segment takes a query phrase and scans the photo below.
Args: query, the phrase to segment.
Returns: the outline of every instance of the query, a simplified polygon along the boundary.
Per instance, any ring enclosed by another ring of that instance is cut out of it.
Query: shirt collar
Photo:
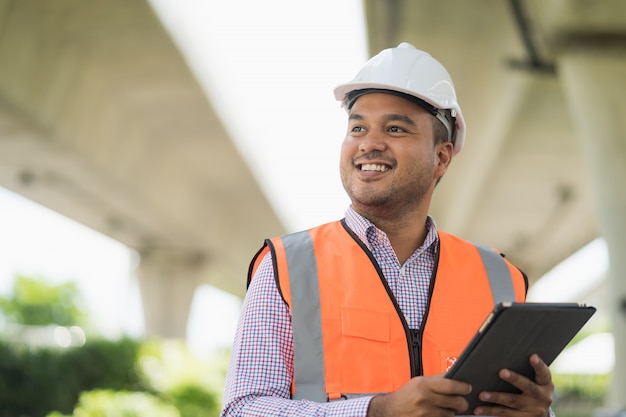
[[[375,242],[373,236],[386,235],[383,231],[379,229],[370,221],[355,211],[351,205],[350,205],[346,211],[345,216],[346,224],[367,247],[371,251]],[[433,218],[428,214],[426,221],[426,227],[428,231],[427,235],[421,247],[416,250],[416,253],[420,253],[438,241],[438,236],[436,224]]]

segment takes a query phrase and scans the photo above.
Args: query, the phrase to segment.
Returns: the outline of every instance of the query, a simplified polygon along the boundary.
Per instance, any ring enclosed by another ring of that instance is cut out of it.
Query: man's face
[[[355,209],[362,214],[375,212],[381,215],[391,215],[399,211],[410,211],[423,204],[429,205],[436,179],[444,174],[451,155],[451,144],[442,144],[435,147],[433,136],[433,117],[417,104],[393,95],[382,93],[371,93],[358,98],[349,113],[348,130],[341,149],[340,169],[343,185],[350,198]],[[444,152],[443,159],[447,161],[442,164],[442,148]]]

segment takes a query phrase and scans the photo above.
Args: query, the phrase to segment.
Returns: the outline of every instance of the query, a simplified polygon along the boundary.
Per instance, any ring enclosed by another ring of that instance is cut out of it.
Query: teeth
[[[373,164],[362,164],[361,166],[361,170],[364,171],[373,171],[382,172],[386,171],[390,168],[389,167],[385,165]]]

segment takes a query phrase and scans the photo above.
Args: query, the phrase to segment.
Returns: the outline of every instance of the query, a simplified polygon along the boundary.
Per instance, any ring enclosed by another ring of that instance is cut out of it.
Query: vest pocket
[[[341,319],[342,333],[344,336],[357,337],[380,342],[389,342],[390,338],[389,319],[389,315],[387,312],[368,309],[360,307],[345,305],[341,307]]]
[[[391,369],[393,364],[390,345],[391,337],[391,330],[390,317],[388,312],[370,309],[362,306],[341,305],[341,314],[340,335],[332,346],[332,350],[337,352],[336,361],[330,368],[337,371],[336,378],[329,378],[336,381],[337,385],[332,384],[333,390],[344,394],[349,393],[359,394],[389,392],[394,389],[393,380]],[[327,379],[327,386],[331,385]]]

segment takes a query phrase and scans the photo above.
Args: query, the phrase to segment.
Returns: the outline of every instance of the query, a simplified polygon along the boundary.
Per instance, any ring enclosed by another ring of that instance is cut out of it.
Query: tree
[[[64,326],[82,325],[87,319],[87,315],[80,307],[82,301],[79,290],[74,282],[69,282],[56,285],[51,284],[42,279],[36,279],[18,275],[15,279],[12,292],[7,297],[0,297],[0,309],[6,317],[7,321],[18,324],[43,326],[53,324]]]

